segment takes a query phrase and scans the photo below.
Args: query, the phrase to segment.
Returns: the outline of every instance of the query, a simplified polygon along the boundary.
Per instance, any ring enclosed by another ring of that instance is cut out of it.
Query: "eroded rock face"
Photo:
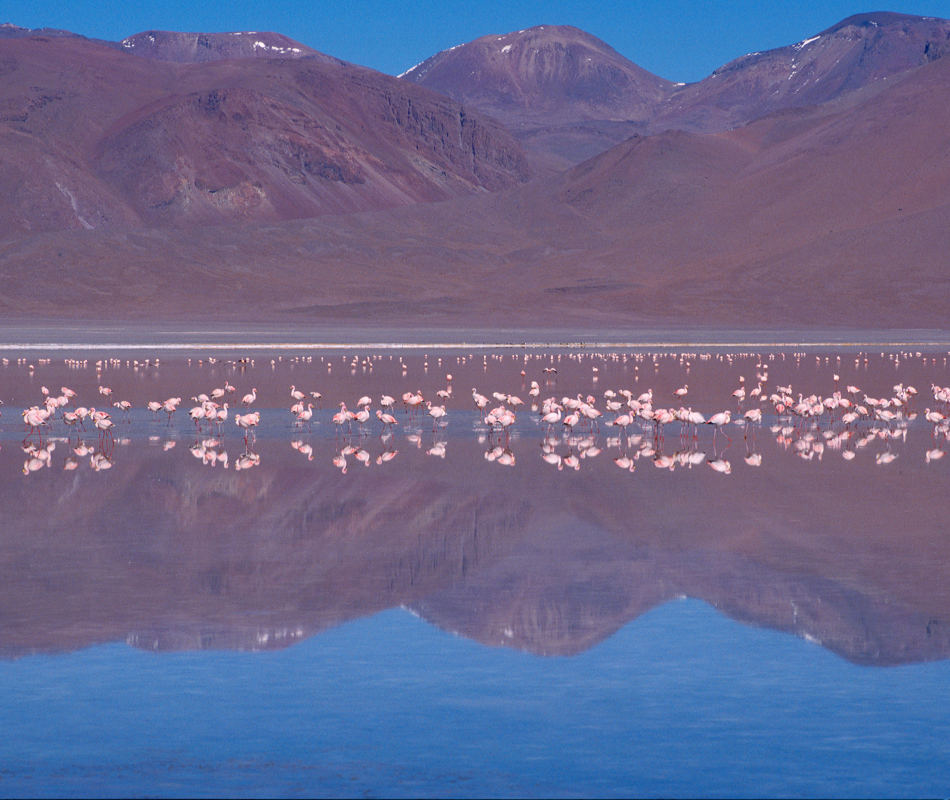
[[[143,47],[118,48],[73,36],[0,36],[0,68],[7,74],[0,89],[1,153],[0,233],[51,230],[295,219],[432,201],[515,185],[531,175],[521,147],[499,124],[446,98],[370,70],[311,53],[264,59],[241,56],[244,38],[212,37],[207,59],[175,64],[127,55]],[[158,57],[189,43],[199,46],[202,41],[183,34],[156,40]]]

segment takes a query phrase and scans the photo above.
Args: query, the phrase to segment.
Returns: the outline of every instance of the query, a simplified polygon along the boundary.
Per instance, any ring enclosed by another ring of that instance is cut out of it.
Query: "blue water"
[[[950,786],[950,662],[887,668],[858,667],[800,638],[735,623],[700,601],[670,603],[639,618],[596,647],[571,658],[547,658],[483,645],[446,633],[398,608],[352,622],[283,650],[254,653],[215,651],[153,654],[116,643],[58,656],[34,656],[0,663],[0,793],[5,795],[474,796],[671,796],[921,796],[946,795]]]

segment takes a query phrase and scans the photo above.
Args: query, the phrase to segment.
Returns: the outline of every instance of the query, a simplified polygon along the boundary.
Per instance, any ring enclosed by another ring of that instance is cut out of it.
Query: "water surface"
[[[191,360],[142,351],[113,361],[96,354],[12,354],[0,368],[0,493],[4,522],[0,538],[0,682],[12,736],[4,743],[0,781],[8,794],[473,795],[920,795],[946,792],[947,658],[950,647],[945,432],[922,418],[948,371],[945,351],[610,351],[373,353],[195,353]],[[653,390],[658,403],[674,405],[673,389],[688,385],[684,402],[706,413],[745,410],[731,392],[764,381],[826,396],[853,384],[872,397],[892,396],[896,385],[914,385],[919,393],[896,419],[843,425],[839,414],[816,423],[779,416],[766,404],[763,424],[681,433],[678,424],[547,428],[530,409],[529,382],[537,380],[542,397],[594,396],[604,409],[604,389]],[[76,401],[109,409],[117,397],[134,403],[128,422],[117,408],[112,439],[62,425],[26,437],[17,412],[66,385],[78,391]],[[378,423],[343,430],[329,420],[340,402],[419,390],[428,398],[452,385],[446,426],[396,407],[399,424],[386,436]],[[472,388],[517,395],[526,401],[509,432],[491,432],[471,402]],[[197,429],[187,416],[188,396],[233,384],[230,419],[220,429]],[[255,386],[263,421],[247,442],[232,420],[242,395]],[[289,386],[322,393],[312,425],[294,425]],[[144,410],[147,399],[186,398],[172,419]]]

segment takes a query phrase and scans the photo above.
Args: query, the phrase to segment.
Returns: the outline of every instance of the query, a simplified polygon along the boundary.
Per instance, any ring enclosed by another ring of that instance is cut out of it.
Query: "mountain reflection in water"
[[[591,647],[651,608],[681,596],[701,598],[733,618],[806,637],[855,662],[882,665],[946,658],[950,653],[950,590],[943,565],[950,561],[950,540],[945,534],[947,464],[938,460],[943,436],[921,417],[849,428],[799,426],[774,417],[757,426],[679,435],[676,422],[659,438],[650,424],[622,432],[602,426],[575,435],[549,430],[527,409],[509,432],[492,434],[468,403],[458,403],[446,428],[408,421],[402,411],[394,433],[337,434],[324,410],[313,426],[294,426],[279,408],[246,443],[234,426],[197,435],[181,420],[170,426],[137,410],[110,442],[91,434],[20,437],[7,409],[0,461],[0,492],[4,521],[0,537],[0,649],[8,657],[120,640],[145,649],[280,648],[348,620],[403,605],[439,626],[489,645],[515,647],[546,655],[570,655]],[[720,381],[719,394],[728,396],[730,381]],[[568,392],[564,375],[556,393]]]

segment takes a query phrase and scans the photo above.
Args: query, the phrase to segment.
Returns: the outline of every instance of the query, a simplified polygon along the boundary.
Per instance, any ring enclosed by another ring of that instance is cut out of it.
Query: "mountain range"
[[[860,90],[882,89],[884,80],[950,53],[950,21],[889,13],[855,15],[800,42],[772,50],[747,54],[717,69],[704,80],[691,84],[673,83],[643,70],[591,35],[570,26],[542,26],[504,36],[487,36],[442,52],[409,69],[402,77],[483,110],[506,124],[522,140],[529,152],[560,166],[577,163],[635,134],[650,134],[672,129],[704,133],[733,129],[774,112],[836,101]]]
[[[247,319],[247,293],[254,292],[254,320],[468,326],[631,328],[648,324],[943,328],[950,299],[946,262],[950,236],[950,21],[879,12],[851,17],[794,45],[738,58],[695,84],[675,84],[638,67],[594,37],[575,28],[550,25],[479,39],[436,55],[395,78],[333,58],[273,33],[198,34],[149,31],[112,43],[63,32],[0,25],[0,280],[0,311],[8,318],[133,318],[146,302],[154,320],[202,319],[211,304],[216,319]]]

